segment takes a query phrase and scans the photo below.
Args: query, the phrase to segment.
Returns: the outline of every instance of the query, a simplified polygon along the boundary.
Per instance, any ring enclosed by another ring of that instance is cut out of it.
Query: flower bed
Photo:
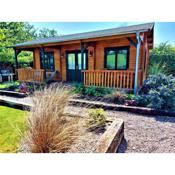
[[[137,96],[134,95],[130,92],[119,91],[115,89],[104,88],[96,87],[86,87],[82,85],[76,86],[74,92],[78,94],[76,98],[79,99],[87,100],[92,101],[97,101],[116,104],[128,106],[144,107],[153,109],[158,110],[162,110],[175,111],[175,78],[172,76],[167,76],[162,74],[158,74],[160,75],[149,76],[147,80],[146,79],[143,85],[139,91]]]
[[[45,83],[39,83],[29,82],[23,83],[16,81],[12,82],[5,82],[1,84],[0,85],[0,94],[3,95],[15,97],[25,97],[33,94],[34,92],[34,91],[38,90],[42,90],[46,85]]]

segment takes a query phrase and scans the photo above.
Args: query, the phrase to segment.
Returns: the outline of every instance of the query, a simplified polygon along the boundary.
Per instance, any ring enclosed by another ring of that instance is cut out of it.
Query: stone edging
[[[95,152],[98,153],[116,153],[121,142],[124,136],[124,121],[121,119],[115,119],[112,123],[110,127],[107,130],[102,136],[101,138],[97,144],[97,148]]]

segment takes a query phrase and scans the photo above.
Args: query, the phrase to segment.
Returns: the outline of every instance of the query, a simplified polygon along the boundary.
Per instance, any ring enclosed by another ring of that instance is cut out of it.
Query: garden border
[[[149,108],[142,107],[130,106],[121,105],[115,104],[109,104],[108,102],[108,104],[104,102],[93,101],[83,100],[72,99],[71,101],[70,99],[70,103],[71,105],[75,105],[80,104],[83,108],[83,106],[87,106],[93,108],[102,108],[108,110],[122,111],[135,113],[139,114],[150,115],[157,115],[166,116],[175,117],[175,112],[171,111],[163,110],[157,110]]]
[[[175,117],[175,112],[171,111],[163,110],[157,110],[149,108],[142,107],[130,106],[121,105],[105,103],[106,102],[93,101],[83,100],[73,99],[69,101],[70,106],[71,105],[75,105],[79,104],[81,107],[98,108],[102,108],[106,110],[110,110],[121,111],[130,112],[139,114],[150,115],[157,115],[166,116]],[[9,106],[18,108],[24,110],[29,110],[30,107],[32,107],[32,104],[21,102],[13,100],[9,100],[3,99],[0,98],[0,104],[4,104]]]
[[[0,90],[0,95],[5,95],[13,97],[24,98],[22,97],[27,97],[28,95],[24,93],[17,92],[4,90]]]
[[[4,99],[0,98],[0,105],[4,105],[10,107],[23,110],[28,110],[26,111],[30,110],[30,109],[32,106],[32,104],[27,103],[14,100]]]
[[[105,132],[102,136],[97,144],[97,148],[95,152],[98,153],[117,153],[118,148],[121,142],[124,137],[124,123],[123,119],[115,119],[112,123],[111,125]]]

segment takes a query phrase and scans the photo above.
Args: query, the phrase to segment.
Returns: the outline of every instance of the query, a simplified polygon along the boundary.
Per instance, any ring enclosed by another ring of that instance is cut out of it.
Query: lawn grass
[[[15,81],[13,82],[6,82],[0,83],[0,90],[3,89],[7,89],[13,86],[18,86],[19,84],[19,82]]]
[[[20,132],[23,134],[26,128],[26,117],[27,112],[21,110],[10,108],[11,107],[0,106],[0,153],[11,152],[17,152],[19,147],[20,139],[21,141],[21,136]]]

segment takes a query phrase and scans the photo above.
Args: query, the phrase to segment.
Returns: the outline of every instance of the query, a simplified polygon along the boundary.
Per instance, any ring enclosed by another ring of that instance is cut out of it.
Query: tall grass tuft
[[[168,74],[167,68],[165,67],[167,67],[165,63],[152,63],[154,64],[150,65],[148,71],[149,75],[152,75],[165,74],[165,75]]]
[[[37,153],[55,153],[53,152],[62,153],[67,152],[70,148],[72,144],[74,144],[79,135],[78,124],[79,122],[78,117],[72,117],[72,120],[64,115],[64,109],[68,102],[71,97],[70,93],[63,87],[56,87],[52,86],[42,91],[39,91],[34,94],[33,101],[34,106],[31,110],[28,120],[28,130],[25,141],[28,148],[30,152]]]

